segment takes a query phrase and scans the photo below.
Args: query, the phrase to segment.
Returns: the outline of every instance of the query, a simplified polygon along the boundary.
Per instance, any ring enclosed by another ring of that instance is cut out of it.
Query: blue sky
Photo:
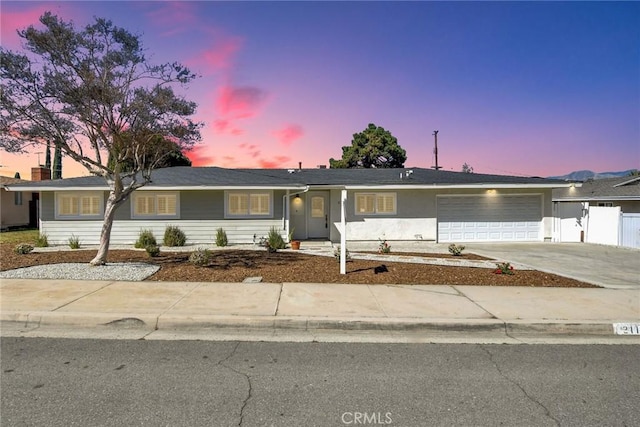
[[[476,172],[542,176],[557,175],[580,169],[619,170],[640,168],[640,5],[636,2],[147,2],[1,2],[3,48],[19,49],[18,39],[11,33],[34,22],[45,9],[83,26],[95,16],[110,18],[115,24],[140,34],[153,62],[181,61],[203,76],[184,93],[199,104],[198,119],[205,123],[203,143],[190,154],[195,164],[229,167],[269,167],[316,166],[341,156],[341,146],[350,144],[352,136],[372,122],[389,130],[408,154],[407,166],[432,167],[433,131],[438,129],[439,162],[446,170],[459,170],[466,161]],[[3,153],[2,164],[12,165],[14,158]],[[2,168],[0,173],[8,175],[12,168]]]

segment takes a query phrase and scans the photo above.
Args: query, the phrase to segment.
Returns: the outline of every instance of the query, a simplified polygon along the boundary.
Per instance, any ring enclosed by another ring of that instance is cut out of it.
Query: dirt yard
[[[282,283],[287,282],[370,284],[425,284],[448,285],[511,286],[553,287],[597,287],[580,281],[538,271],[515,270],[513,275],[494,274],[493,270],[482,268],[456,267],[380,261],[354,260],[347,262],[347,275],[339,275],[339,262],[334,258],[305,254],[301,252],[285,251],[271,253],[261,250],[245,250],[231,249],[214,251],[211,263],[205,267],[198,267],[188,262],[189,252],[173,252],[164,247],[159,257],[152,258],[141,250],[111,250],[107,262],[146,262],[159,265],[161,270],[146,280],[157,281],[177,281],[240,282],[249,277],[261,276],[264,282]],[[0,270],[5,270],[43,264],[77,262],[88,262],[95,256],[96,250],[69,250],[21,255],[13,253],[14,243],[1,243],[0,248]],[[462,254],[462,259],[483,259],[473,254]],[[412,254],[433,257],[435,254]],[[446,258],[448,254],[437,255]]]

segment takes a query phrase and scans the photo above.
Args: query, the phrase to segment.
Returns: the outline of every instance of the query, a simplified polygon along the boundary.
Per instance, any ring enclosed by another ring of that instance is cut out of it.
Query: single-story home
[[[14,228],[30,226],[30,204],[32,200],[32,192],[20,191],[10,192],[5,188],[10,185],[22,183],[29,183],[29,181],[15,178],[0,176],[0,229],[4,230]]]
[[[587,242],[640,248],[640,175],[614,178],[586,180],[580,187],[572,187],[558,188],[553,190],[554,229],[555,241],[564,242]]]
[[[553,236],[552,189],[572,185],[566,181],[537,178],[467,173],[418,168],[384,169],[228,169],[217,167],[173,167],[153,171],[151,183],[135,191],[116,213],[111,236],[111,244],[133,244],[142,229],[151,229],[160,239],[167,225],[177,225],[186,233],[189,243],[214,243],[217,228],[224,228],[230,243],[251,243],[274,227],[280,229],[284,238],[291,230],[294,239],[341,242],[341,230],[346,228],[346,241],[375,241],[379,239],[409,241],[420,240],[437,242],[504,241],[551,241]],[[98,244],[108,187],[102,178],[90,176],[9,185],[11,191],[36,191],[40,193],[40,228],[52,244],[65,244],[71,235],[78,236],[82,244]]]

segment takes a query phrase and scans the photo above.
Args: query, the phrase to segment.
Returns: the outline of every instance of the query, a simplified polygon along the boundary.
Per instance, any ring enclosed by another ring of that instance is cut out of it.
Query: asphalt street
[[[637,397],[640,383],[637,367],[640,347],[633,345],[552,345],[283,343],[6,338],[1,339],[1,403],[2,425],[95,426],[147,425],[154,426],[300,426],[388,425],[397,426],[496,426],[628,426],[636,424],[640,416]]]

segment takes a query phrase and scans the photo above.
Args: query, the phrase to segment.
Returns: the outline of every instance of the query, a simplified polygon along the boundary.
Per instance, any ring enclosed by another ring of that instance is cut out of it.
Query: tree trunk
[[[101,232],[99,249],[94,259],[90,263],[91,265],[96,266],[106,264],[109,249],[111,232],[114,216],[119,203],[116,203],[116,195],[112,190],[106,202],[104,219]]]

